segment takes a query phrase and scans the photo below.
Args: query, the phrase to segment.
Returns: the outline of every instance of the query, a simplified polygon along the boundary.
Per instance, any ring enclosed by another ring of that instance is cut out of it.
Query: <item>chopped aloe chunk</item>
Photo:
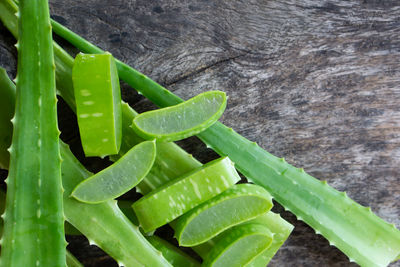
[[[266,226],[258,224],[247,224],[243,225],[234,226],[230,231],[225,233],[218,241],[204,259],[202,266],[207,267],[242,267],[246,265],[271,245],[273,239],[273,235]]]
[[[161,141],[177,141],[202,132],[218,120],[223,113],[226,107],[226,94],[221,91],[210,91],[198,95],[184,102],[174,106],[142,113],[135,117],[133,121],[132,127],[137,133],[137,134],[146,139],[150,139],[155,138]]]
[[[168,223],[180,216],[186,212],[226,190],[240,180],[240,178],[229,158],[223,157],[210,162],[158,188],[135,202],[132,206],[144,231],[148,232]]]
[[[270,246],[259,255],[252,260],[246,267],[265,267],[270,261],[287,239],[291,233],[294,227],[287,221],[280,217],[280,215],[272,212],[268,212],[248,222],[249,223],[254,223],[261,224],[267,227],[273,234],[273,240]]]
[[[173,245],[157,236],[153,235],[154,236],[149,236],[145,238],[156,248],[156,249],[162,253],[164,257],[172,266],[177,267],[200,267],[200,263],[195,260],[185,253]]]
[[[180,246],[194,246],[203,243],[229,228],[242,222],[250,220],[269,211],[273,207],[271,195],[263,188],[259,186],[251,184],[240,184],[232,187],[221,194],[198,206],[182,216],[177,221],[175,228],[175,235],[179,242]]]
[[[83,149],[86,156],[103,156],[117,154],[120,148],[121,142],[122,125],[121,112],[121,95],[117,71],[114,59],[111,54],[107,52],[103,54],[78,54],[75,59],[72,71],[72,78],[76,103],[76,108],[79,128]]]
[[[135,146],[130,150],[116,162],[112,165],[87,179],[77,185],[71,194],[75,198],[83,202],[90,203],[98,203],[119,197],[131,189],[141,181],[148,173],[153,165],[156,154],[156,150],[155,141],[145,141]]]

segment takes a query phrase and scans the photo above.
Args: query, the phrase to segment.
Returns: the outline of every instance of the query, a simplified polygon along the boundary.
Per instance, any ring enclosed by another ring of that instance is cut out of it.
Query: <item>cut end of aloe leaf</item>
[[[114,59],[110,53],[98,54],[83,54],[81,53],[76,56],[72,71],[72,79],[74,87],[74,91],[79,129],[83,148],[86,156],[101,156],[117,154],[120,148],[121,142],[122,125],[121,104],[121,95],[117,70]]]
[[[142,113],[134,118],[132,126],[136,133],[146,139],[150,139],[155,138],[161,141],[177,141],[197,134],[205,130],[219,119],[223,113],[226,107],[226,94],[221,91],[210,91],[198,95],[184,102],[174,106]]]
[[[210,162],[158,188],[135,202],[132,206],[137,216],[144,231],[148,232],[168,223],[190,210],[224,191],[239,181],[241,179],[229,158],[225,157]]]
[[[83,181],[77,185],[71,194],[73,197],[82,202],[91,203],[98,203],[117,198],[131,189],[139,183],[148,173],[153,165],[156,155],[156,149],[155,140],[151,141],[145,141],[135,146],[131,149],[115,163],[109,167]]]
[[[195,246],[205,242],[227,229],[233,226],[252,219],[269,211],[273,205],[271,195],[263,188],[259,186],[251,184],[241,184],[236,185],[185,214],[177,220],[177,224],[175,228],[175,234],[181,246]]]
[[[223,235],[207,255],[202,266],[213,267],[221,267],[225,266],[236,267],[240,267],[245,266],[271,245],[273,239],[273,235],[266,226],[255,224],[247,224],[233,227],[233,228],[223,234]]]

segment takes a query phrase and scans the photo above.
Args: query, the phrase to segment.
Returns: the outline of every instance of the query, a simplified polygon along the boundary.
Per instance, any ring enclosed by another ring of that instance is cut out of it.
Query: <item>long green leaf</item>
[[[16,81],[17,86],[15,115],[12,122],[14,127],[13,131],[12,144],[9,151],[11,155],[7,182],[6,209],[4,215],[4,232],[0,265],[9,267],[16,266],[66,266],[64,227],[64,220],[62,202],[61,163],[59,147],[59,131],[57,127],[57,116],[55,80],[55,67],[53,53],[52,35],[47,0],[22,0],[20,4],[19,17],[19,35],[17,47],[18,53],[18,73]]]

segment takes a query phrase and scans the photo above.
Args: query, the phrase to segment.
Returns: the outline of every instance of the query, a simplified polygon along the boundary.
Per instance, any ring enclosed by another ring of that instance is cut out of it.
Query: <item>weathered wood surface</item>
[[[185,99],[206,90],[217,89],[226,91],[229,96],[229,104],[222,121],[249,139],[255,141],[269,151],[321,179],[326,179],[335,189],[347,191],[348,195],[363,205],[371,206],[372,210],[386,220],[400,228],[400,94],[400,1],[354,0],[350,1],[272,0],[167,1],[97,0],[51,0],[52,17],[151,77]],[[283,212],[284,217],[296,226],[293,234],[274,259],[270,266],[352,266],[344,255],[292,215]],[[112,266],[110,259],[92,248],[89,255],[83,238],[72,238],[70,248],[86,266]],[[2,26],[0,32],[0,63],[13,75],[16,69],[16,54],[12,38]],[[193,138],[181,144],[205,162],[216,155],[205,149],[198,140]],[[122,96],[140,112],[153,106],[125,85]],[[66,115],[60,118],[63,130],[74,124],[66,108],[61,108]],[[77,131],[63,132],[64,138],[76,143]]]

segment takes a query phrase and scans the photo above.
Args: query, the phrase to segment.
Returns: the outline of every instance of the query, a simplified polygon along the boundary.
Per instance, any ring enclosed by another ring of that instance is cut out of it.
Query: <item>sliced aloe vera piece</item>
[[[232,267],[242,267],[246,265],[271,245],[273,239],[273,235],[266,226],[258,224],[246,224],[233,227],[230,231],[224,233],[205,258],[202,266],[209,267],[225,267],[227,266]]]
[[[75,59],[72,71],[72,77],[74,88],[79,129],[83,148],[86,156],[99,156],[103,157],[107,155],[117,154],[121,144],[122,123],[121,114],[121,96],[117,70],[114,59],[111,54],[107,52],[103,54],[78,54]]]
[[[140,114],[134,118],[132,127],[135,131],[139,135],[146,139],[150,139],[155,138],[161,141],[176,141],[199,133],[206,129],[218,120],[223,113],[226,107],[226,94],[221,91],[210,91],[198,95],[184,102],[174,106],[146,112]]]
[[[176,247],[168,242],[162,239],[157,236],[153,235],[154,236],[149,236],[145,238],[156,248],[156,249],[162,253],[164,257],[172,266],[177,267],[199,267],[200,265],[201,264],[188,255],[180,250]]]
[[[287,221],[280,217],[280,215],[272,212],[268,212],[248,222],[248,223],[252,223],[261,224],[267,227],[273,234],[273,240],[270,246],[259,255],[252,260],[246,267],[265,267],[270,261],[287,239],[292,231],[294,227]]]
[[[232,187],[221,194],[198,206],[182,216],[177,221],[175,228],[175,234],[180,246],[194,246],[203,243],[229,228],[242,222],[250,220],[269,211],[273,207],[271,195],[263,188],[259,186],[251,184],[240,184]]]
[[[166,184],[158,188],[135,202],[132,206],[138,218],[141,225],[146,233],[170,222],[181,215],[224,191],[240,180],[240,178],[229,158],[223,157],[210,162],[201,167],[173,180]]]
[[[71,194],[72,196],[80,201],[88,203],[100,203],[108,200],[117,198],[131,189],[141,181],[149,172],[154,162],[156,154],[156,148],[155,141],[145,141],[135,146],[130,150],[116,162],[112,165],[87,179],[77,185]]]

